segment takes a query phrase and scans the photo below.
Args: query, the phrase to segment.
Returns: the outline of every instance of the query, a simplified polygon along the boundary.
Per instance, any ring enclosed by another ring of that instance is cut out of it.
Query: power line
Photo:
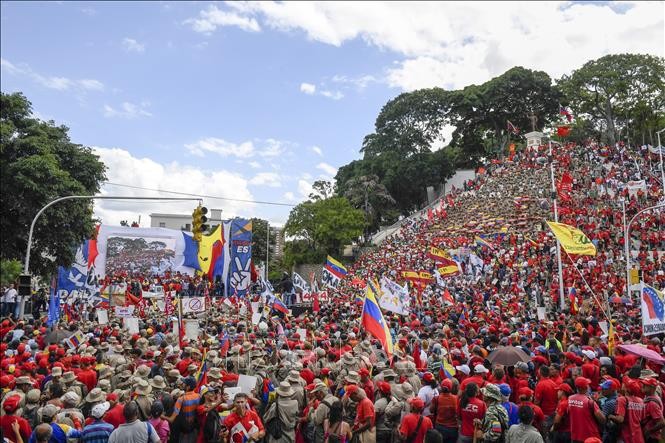
[[[213,199],[246,203],[251,203],[269,205],[277,206],[294,207],[297,205],[291,204],[286,203],[252,200],[240,199],[216,196],[200,194],[190,193],[149,188],[131,185],[121,184],[109,182],[105,182],[105,184],[114,186],[158,192],[179,195],[190,196]]]

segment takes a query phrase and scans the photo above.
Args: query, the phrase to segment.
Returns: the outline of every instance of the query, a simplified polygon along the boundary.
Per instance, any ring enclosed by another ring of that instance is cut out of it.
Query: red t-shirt
[[[356,420],[356,424],[364,423],[368,417],[371,419],[371,425],[374,426],[375,420],[375,415],[374,406],[372,402],[367,398],[363,398],[358,404],[357,409]]]
[[[29,424],[27,420],[22,417],[17,416],[13,415],[4,415],[0,417],[0,428],[2,431],[3,436],[13,443],[15,442],[15,434],[12,428],[12,423],[17,422],[19,423],[19,432],[24,442],[27,442],[30,438],[32,431]]]
[[[469,401],[466,407],[462,408],[459,402],[457,408],[457,413],[461,420],[460,434],[466,437],[472,437],[473,435],[474,426],[473,421],[477,418],[481,420],[484,419],[487,407],[484,402],[474,396]]]
[[[570,419],[571,431],[571,439],[577,441],[583,441],[590,437],[600,438],[601,437],[597,423],[594,415],[599,409],[598,405],[585,395],[581,394],[573,394],[568,399],[568,410]]]
[[[261,431],[265,429],[261,420],[255,412],[251,410],[247,410],[241,418],[236,412],[233,412],[225,419],[224,424],[229,430],[229,443],[242,443],[244,435],[249,432],[254,425]],[[241,424],[245,431],[245,434],[240,426],[235,426]]]
[[[412,441],[412,443],[423,443],[428,430],[434,428],[429,417],[424,417],[419,414],[411,413],[405,416],[402,420],[399,429],[400,433],[407,438],[416,430],[420,419],[422,416],[422,421],[419,429]]]
[[[644,442],[641,426],[641,422],[644,416],[644,404],[641,398],[634,396],[621,396],[617,401],[616,416],[624,416],[624,422],[621,428],[621,436],[624,442],[640,443]]]
[[[656,422],[663,418],[663,406],[659,398],[655,396],[647,396],[644,400],[644,408],[645,430],[647,430],[649,437],[656,440],[660,438],[662,429],[655,432],[648,431],[654,427]]]
[[[557,392],[557,386],[553,380],[549,378],[546,378],[538,382],[535,388],[535,402],[538,402],[545,416],[552,416],[556,410],[558,401]]]
[[[125,423],[126,421],[123,414],[123,410],[124,406],[120,403],[117,404],[106,412],[103,419],[108,423],[114,426],[114,428],[118,428],[120,425]]]
[[[561,432],[566,432],[571,433],[571,428],[570,421],[568,411],[568,398],[564,398],[559,401],[556,411],[557,414],[562,417],[561,421],[557,427],[557,430]]]

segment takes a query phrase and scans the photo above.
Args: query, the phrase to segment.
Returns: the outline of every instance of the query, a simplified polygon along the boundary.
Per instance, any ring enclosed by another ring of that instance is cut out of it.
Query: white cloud
[[[282,186],[281,178],[279,174],[267,172],[260,172],[248,182],[252,185],[259,186],[278,187]]]
[[[289,202],[296,202],[297,200],[295,197],[294,193],[289,191],[289,192],[284,193],[283,196],[284,199]]]
[[[239,143],[232,142],[216,137],[207,137],[199,140],[193,143],[185,144],[185,148],[191,153],[198,156],[204,157],[206,152],[216,153],[223,157],[234,156],[238,158],[251,158],[257,155],[266,159],[274,158],[284,154],[287,150],[287,146],[289,143],[270,138],[263,140],[250,140]],[[258,168],[261,164],[255,161],[250,163],[251,167]]]
[[[104,90],[104,84],[98,80],[92,79],[86,79],[74,80],[66,77],[56,76],[46,76],[36,72],[28,64],[22,64],[16,65],[5,59],[0,59],[0,65],[2,70],[12,75],[28,77],[37,83],[50,89],[54,89],[60,91],[75,90],[80,92],[91,91],[100,91]]]
[[[335,75],[332,79],[333,83],[346,84],[351,85],[356,87],[357,89],[362,90],[366,88],[370,83],[374,83],[379,81],[372,75],[365,75],[357,77],[350,77],[343,75]]]
[[[320,94],[325,97],[328,98],[335,100],[339,100],[344,97],[343,93],[339,91],[335,91],[323,90]]]
[[[183,23],[190,25],[194,31],[201,33],[208,34],[214,31],[219,27],[230,26],[235,26],[245,31],[254,32],[258,32],[261,30],[257,21],[253,18],[249,18],[238,14],[234,12],[221,10],[212,4],[207,10],[200,11],[198,18],[192,18],[187,20]]]
[[[261,164],[259,162],[255,161],[252,161],[248,163],[249,166],[255,169],[257,169],[261,167]]]
[[[302,82],[300,86],[300,91],[308,95],[313,95],[316,91],[316,85]]]
[[[141,53],[145,52],[145,44],[141,43],[134,39],[133,38],[125,37],[122,42],[123,47],[124,47],[127,52],[132,52]]]
[[[321,148],[317,146],[312,146],[310,149],[315,153],[319,155],[319,156],[323,156],[323,152]]]
[[[301,179],[297,181],[299,182],[297,187],[300,194],[302,198],[308,198],[310,193],[313,191],[312,184],[307,181],[308,180]]]
[[[114,108],[107,104],[104,105],[103,112],[105,117],[110,118],[120,117],[122,118],[133,119],[141,117],[150,117],[153,115],[146,108],[148,105],[145,101],[138,105],[130,102],[123,102],[119,108]]]
[[[579,67],[587,61],[611,53],[647,53],[660,56],[665,52],[663,2],[627,2],[617,3],[593,2],[349,2],[230,2],[225,5],[233,13],[247,20],[255,20],[262,25],[283,32],[302,32],[308,39],[337,47],[355,39],[362,39],[367,44],[396,54],[394,65],[385,68],[388,85],[405,90],[436,86],[460,88],[473,83],[481,83],[515,65],[545,71],[556,78]],[[371,81],[368,76],[357,84],[366,84]],[[338,82],[350,79],[337,75]],[[333,91],[328,91],[331,99],[336,96]],[[547,18],[543,29],[543,17]]]
[[[175,163],[163,164],[149,158],[137,158],[125,149],[95,147],[94,151],[107,166],[108,182],[141,187],[248,200],[252,200],[253,196],[249,190],[247,180],[238,174],[223,170],[203,170],[192,166]],[[150,226],[149,214],[154,212],[161,213],[169,213],[190,214],[196,202],[181,202],[111,201],[107,200],[95,202],[95,215],[101,218],[104,224],[118,225],[121,220],[137,220],[141,214],[141,226]],[[251,216],[254,212],[255,204],[205,198],[204,203],[208,208],[224,206],[224,218],[236,216]],[[152,196],[167,197],[175,195],[108,185],[103,185],[102,194],[124,196]]]
[[[231,156],[235,156],[239,158],[247,158],[252,157],[255,153],[255,148],[252,142],[248,141],[238,144],[224,140],[224,139],[212,137],[208,137],[191,144],[186,144],[185,147],[193,154],[203,157],[205,152],[209,152],[216,153],[224,157]]]
[[[335,176],[337,172],[337,168],[334,167],[324,162],[321,162],[315,167],[323,171],[330,176],[333,177]]]

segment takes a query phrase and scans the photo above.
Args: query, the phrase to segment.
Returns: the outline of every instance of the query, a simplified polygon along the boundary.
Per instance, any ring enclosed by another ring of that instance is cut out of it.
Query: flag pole
[[[554,159],[552,149],[552,143],[550,139],[548,142],[550,162],[550,170],[552,194],[555,222],[559,223],[558,214],[557,195],[554,174]],[[561,247],[558,238],[556,238],[557,252],[558,277],[559,283],[559,289],[560,309],[562,312],[565,308],[564,292],[562,267],[561,252]]]

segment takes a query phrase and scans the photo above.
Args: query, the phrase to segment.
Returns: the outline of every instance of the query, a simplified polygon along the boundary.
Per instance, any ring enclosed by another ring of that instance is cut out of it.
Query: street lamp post
[[[552,143],[549,139],[548,146],[549,144],[550,168],[551,182],[553,205],[555,220],[558,224],[558,212],[556,188],[554,172],[554,160],[552,150]],[[563,281],[562,266],[560,244],[558,238],[556,239],[557,251],[558,277],[559,283],[559,290],[560,308],[562,312],[565,308],[564,292]]]
[[[659,158],[661,178],[661,182],[663,190],[663,194],[665,195],[665,171],[663,167],[663,148],[661,144],[660,137],[660,133],[664,131],[665,131],[665,128],[662,129],[656,132],[657,136],[659,153]]]
[[[639,211],[633,216],[627,224],[625,224],[625,201],[623,202],[624,212],[624,230],[625,234],[624,241],[624,245],[626,257],[626,295],[630,300],[630,256],[629,245],[630,227],[638,215],[656,209],[665,207],[665,203],[663,203],[646,208]]]

